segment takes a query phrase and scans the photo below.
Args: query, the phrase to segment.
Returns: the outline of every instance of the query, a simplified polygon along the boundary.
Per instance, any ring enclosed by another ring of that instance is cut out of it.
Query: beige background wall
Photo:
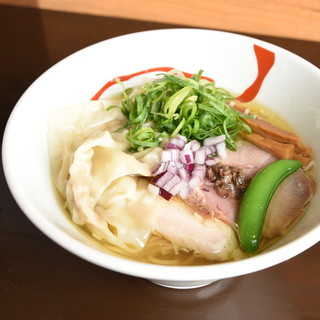
[[[240,32],[308,40],[320,41],[320,0],[225,0],[221,1],[215,0],[0,0],[0,3],[35,7],[56,10],[134,19],[168,23]]]

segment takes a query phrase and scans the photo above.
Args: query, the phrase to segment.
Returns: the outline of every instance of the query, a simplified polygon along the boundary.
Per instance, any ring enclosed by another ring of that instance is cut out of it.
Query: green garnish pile
[[[123,99],[121,103],[121,111],[128,119],[126,127],[129,131],[126,136],[132,147],[131,151],[141,150],[146,148],[159,146],[163,140],[167,140],[168,136],[173,137],[178,134],[185,136],[190,140],[197,140],[201,142],[206,138],[226,134],[226,146],[232,150],[236,150],[235,140],[238,134],[243,131],[250,133],[250,129],[241,119],[241,117],[252,117],[240,113],[227,104],[234,99],[226,90],[216,87],[215,83],[201,78],[203,71],[201,70],[190,78],[186,78],[182,72],[173,70],[168,73],[163,74],[163,78],[158,78],[151,82],[144,85],[137,90],[127,89],[123,91]]]

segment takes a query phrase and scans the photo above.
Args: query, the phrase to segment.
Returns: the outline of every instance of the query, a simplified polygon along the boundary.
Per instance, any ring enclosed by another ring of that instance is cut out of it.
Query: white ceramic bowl
[[[283,238],[266,251],[254,257],[240,261],[207,266],[183,267],[158,266],[135,262],[109,255],[99,250],[73,226],[63,213],[53,190],[50,174],[46,137],[48,116],[53,109],[88,100],[109,80],[115,77],[154,67],[171,66],[194,74],[203,68],[207,76],[214,78],[217,84],[233,92],[241,93],[253,83],[257,77],[258,71],[254,44],[271,52],[275,59],[273,66],[267,74],[257,95],[256,100],[275,110],[294,126],[308,144],[314,148],[316,184],[320,184],[320,149],[319,141],[320,131],[320,70],[301,58],[283,49],[259,40],[231,33],[194,29],[168,29],[130,34],[101,42],[79,51],[63,60],[51,68],[35,81],[17,103],[10,117],[4,134],[2,155],[5,174],[10,189],[16,201],[28,218],[45,234],[61,246],[80,257],[105,268],[130,275],[145,278],[162,285],[179,288],[189,288],[205,285],[216,280],[242,275],[273,266],[295,256],[313,245],[320,240],[320,196],[318,191],[302,221]]]

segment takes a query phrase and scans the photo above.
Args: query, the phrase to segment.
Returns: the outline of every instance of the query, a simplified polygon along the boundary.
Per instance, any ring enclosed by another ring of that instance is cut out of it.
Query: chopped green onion
[[[250,128],[240,119],[244,117],[252,118],[252,116],[241,114],[228,104],[234,99],[225,89],[215,87],[215,83],[201,78],[203,72],[202,70],[188,78],[184,76],[182,72],[176,70],[165,74],[161,77],[135,90],[124,89],[123,83],[123,98],[121,106],[121,111],[128,118],[128,123],[126,127],[129,131],[126,136],[131,145],[130,150],[135,150],[152,147],[159,146],[164,135],[169,135],[174,136],[179,133],[185,136],[190,140],[196,139],[200,142],[211,136],[225,134],[227,147],[232,150],[236,150],[235,140],[240,131],[251,132]],[[143,126],[146,122],[153,124],[148,127]]]
[[[187,120],[183,119],[182,120],[176,128],[172,133],[171,136],[173,137],[177,135],[180,130],[181,130],[183,126],[186,121]]]

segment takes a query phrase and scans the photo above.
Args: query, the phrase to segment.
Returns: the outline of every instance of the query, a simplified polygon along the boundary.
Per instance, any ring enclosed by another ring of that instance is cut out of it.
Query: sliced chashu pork
[[[205,183],[198,187],[194,188],[192,193],[185,199],[186,203],[199,212],[202,217],[209,219],[218,219],[223,221],[231,227],[236,228],[236,223],[237,215],[241,199],[237,198],[227,198],[221,197],[218,193],[213,187],[208,187]]]
[[[243,257],[235,231],[223,222],[215,219],[213,220],[205,219],[199,215],[196,211],[182,202],[172,198],[170,201],[162,200],[158,203],[157,212],[158,218],[153,231],[155,234],[160,235],[179,247],[195,253],[210,260],[219,261],[226,261],[236,259]]]
[[[242,171],[243,175],[250,180],[263,168],[277,159],[269,153],[250,143],[246,141],[241,141],[238,146],[237,151],[232,151],[228,150],[227,158],[222,160],[221,163],[222,164],[230,166],[239,167]]]
[[[305,173],[301,168],[283,181],[276,190],[268,207],[263,233],[263,237],[270,238],[283,234],[294,219],[299,216],[310,201],[314,193],[314,183]],[[194,189],[193,193],[187,198],[187,203],[198,210],[204,217],[220,219],[232,227],[236,228],[237,216],[241,201],[241,198],[221,197],[215,188],[211,187],[206,183]],[[222,163],[229,166],[237,166],[241,168],[242,172],[249,181],[264,167],[276,160],[273,156],[259,148],[249,143],[245,143],[240,146],[236,152],[229,151],[228,156]]]
[[[287,228],[299,215],[303,211],[310,201],[314,193],[315,189],[313,181],[306,175],[301,168],[294,173],[286,178],[278,187],[271,200],[266,215],[263,230],[264,237],[271,238],[283,234]]]

